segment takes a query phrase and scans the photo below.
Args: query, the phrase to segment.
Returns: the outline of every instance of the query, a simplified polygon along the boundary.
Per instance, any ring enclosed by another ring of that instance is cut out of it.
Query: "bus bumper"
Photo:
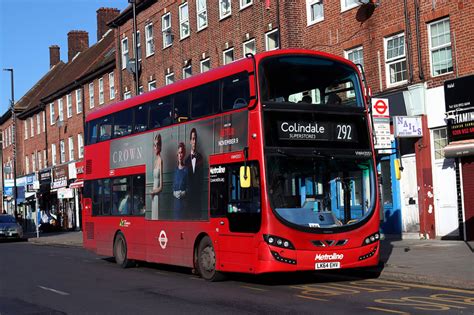
[[[355,268],[374,266],[378,265],[380,253],[380,242],[378,241],[369,245],[355,248],[340,249],[333,248],[326,250],[291,250],[270,246],[263,242],[259,245],[258,254],[258,266],[255,273],[279,272],[290,271],[302,271]]]

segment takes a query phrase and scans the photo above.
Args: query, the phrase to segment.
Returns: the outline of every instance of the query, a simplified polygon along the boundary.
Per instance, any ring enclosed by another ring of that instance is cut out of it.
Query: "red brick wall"
[[[466,234],[467,238],[465,239],[470,241],[474,240],[474,157],[469,157],[467,158],[462,158],[462,183],[464,190],[464,208],[465,212]]]

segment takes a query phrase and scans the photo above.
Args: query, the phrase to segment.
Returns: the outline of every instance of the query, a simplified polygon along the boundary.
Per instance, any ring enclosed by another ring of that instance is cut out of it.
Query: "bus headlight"
[[[379,240],[380,239],[380,235],[377,231],[377,233],[375,233],[366,237],[363,242],[362,246],[371,244]]]
[[[266,243],[270,245],[279,247],[287,249],[295,249],[294,245],[288,240],[281,237],[276,236],[272,235],[264,234],[263,237]]]

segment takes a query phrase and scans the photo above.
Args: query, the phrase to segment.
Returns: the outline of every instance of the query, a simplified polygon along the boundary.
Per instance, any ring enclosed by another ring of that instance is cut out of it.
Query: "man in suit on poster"
[[[190,153],[185,160],[185,165],[188,169],[188,190],[189,194],[187,198],[188,204],[187,209],[194,213],[198,211],[200,212],[202,207],[203,182],[203,156],[198,152],[197,147],[198,138],[196,129],[192,128],[190,132],[190,144],[191,148]]]

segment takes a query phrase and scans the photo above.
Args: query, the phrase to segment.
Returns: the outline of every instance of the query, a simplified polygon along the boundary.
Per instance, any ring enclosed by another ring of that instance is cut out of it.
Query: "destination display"
[[[353,142],[357,141],[357,131],[355,126],[353,123],[341,122],[330,122],[326,121],[322,122],[314,121],[310,122],[306,121],[278,121],[278,134],[279,140],[287,140],[294,141],[292,140],[313,141],[330,141]]]

